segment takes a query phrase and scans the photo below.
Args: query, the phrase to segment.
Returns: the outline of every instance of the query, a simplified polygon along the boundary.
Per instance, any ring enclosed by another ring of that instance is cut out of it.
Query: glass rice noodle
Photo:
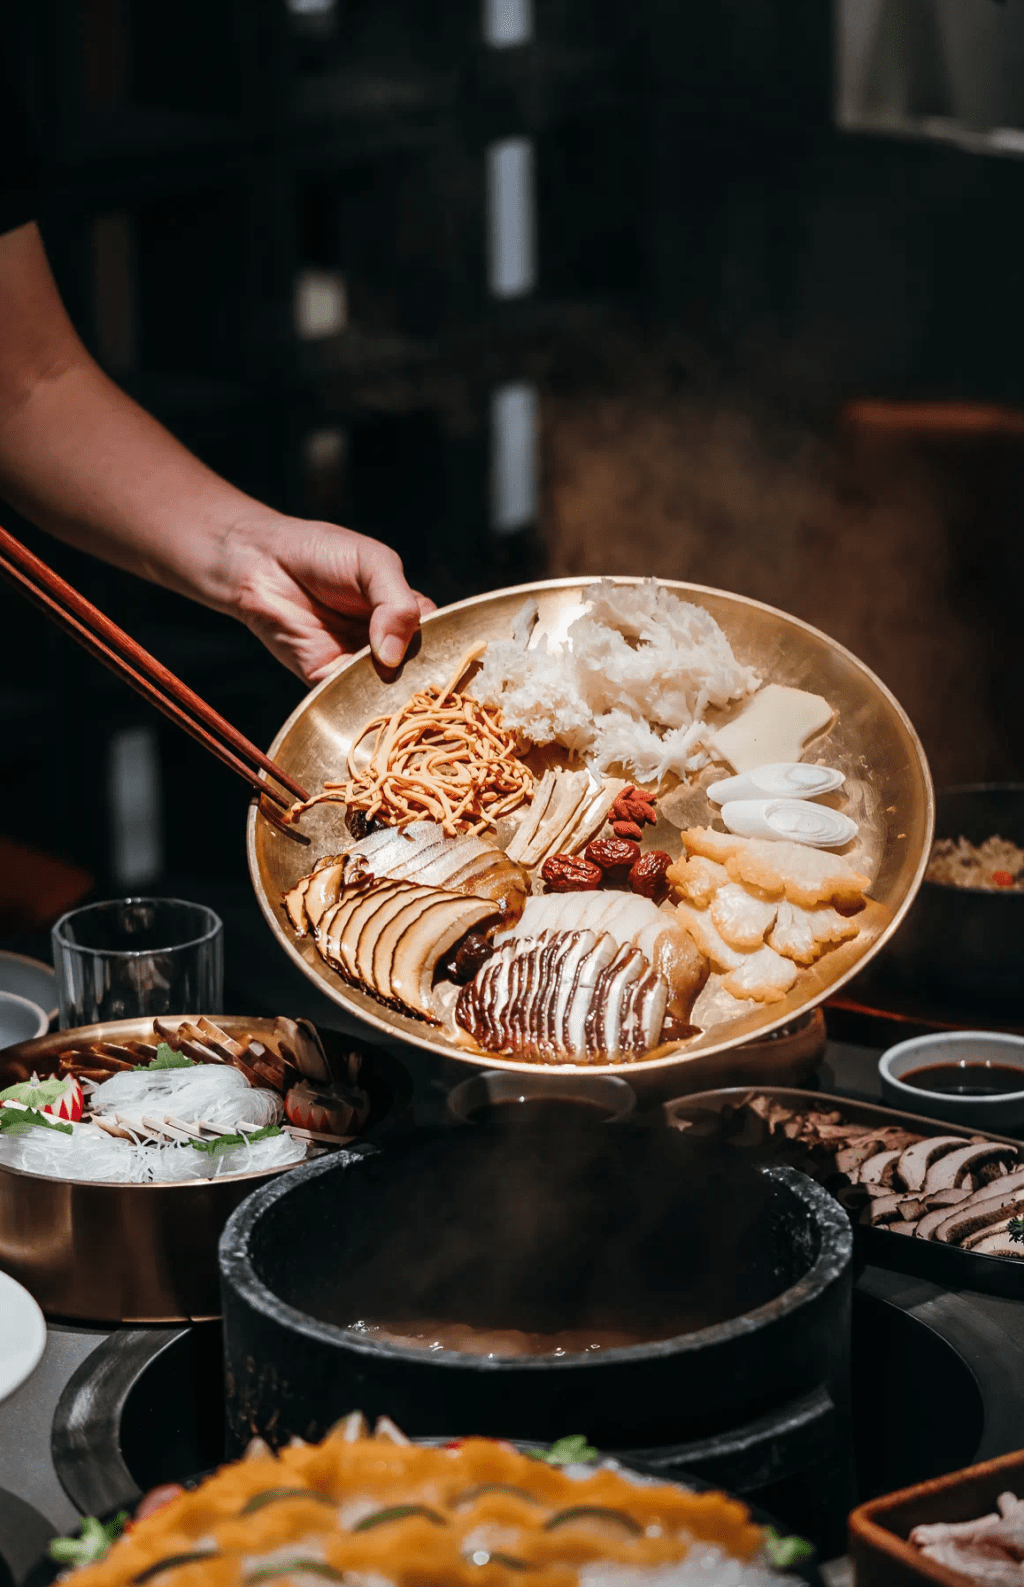
[[[136,1138],[116,1137],[86,1120],[71,1126],[71,1133],[36,1126],[0,1135],[0,1164],[30,1173],[71,1180],[116,1183],[172,1182],[267,1170],[298,1162],[306,1156],[306,1143],[284,1133],[213,1154],[196,1149],[186,1142],[154,1142],[142,1118],[200,1120],[234,1132],[240,1122],[258,1128],[278,1124],[284,1115],[281,1100],[273,1091],[252,1087],[239,1071],[229,1066],[197,1065],[186,1068],[122,1071],[94,1089],[89,1099],[93,1113],[117,1112],[120,1124]]]
[[[957,839],[939,839],[934,845],[925,880],[943,885],[997,891],[1024,891],[1024,849],[996,834],[978,846],[961,836]]]

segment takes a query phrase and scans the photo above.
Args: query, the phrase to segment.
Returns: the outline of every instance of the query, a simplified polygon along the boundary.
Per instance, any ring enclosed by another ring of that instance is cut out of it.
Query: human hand
[[[434,603],[408,586],[399,556],[384,544],[340,526],[291,518],[268,511],[231,529],[228,548],[231,598],[227,604],[276,657],[310,684],[318,683],[345,656],[369,643],[378,662],[389,670],[399,665],[422,617],[434,609]]]

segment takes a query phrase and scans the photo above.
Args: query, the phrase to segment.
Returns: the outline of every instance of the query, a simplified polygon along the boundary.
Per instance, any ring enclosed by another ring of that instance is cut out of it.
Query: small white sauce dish
[[[0,1050],[41,1036],[47,1032],[49,1025],[49,1014],[35,1003],[24,997],[0,991]]]
[[[878,1063],[883,1099],[900,1110],[998,1132],[1024,1123],[1024,1037],[990,1032],[960,1031],[918,1037],[899,1043],[883,1054]],[[906,1083],[904,1077],[912,1071],[939,1065],[958,1065],[966,1062],[1006,1066],[1020,1071],[1020,1089],[981,1096],[960,1096],[951,1093],[923,1089]]]

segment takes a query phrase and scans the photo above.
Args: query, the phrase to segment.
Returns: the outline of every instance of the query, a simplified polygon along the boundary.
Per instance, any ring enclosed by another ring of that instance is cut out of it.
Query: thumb
[[[374,555],[369,559],[371,564],[366,570],[365,587],[371,610],[369,638],[373,653],[382,666],[390,669],[400,665],[410,641],[419,626],[421,605],[405,579],[400,559],[386,548],[374,547],[384,555]]]

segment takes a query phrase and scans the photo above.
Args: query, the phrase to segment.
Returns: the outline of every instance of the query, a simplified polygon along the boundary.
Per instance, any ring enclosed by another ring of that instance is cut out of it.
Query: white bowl
[[[886,1101],[902,1110],[998,1132],[1024,1122],[1024,1037],[989,1032],[961,1031],[918,1037],[898,1044],[884,1053],[879,1061],[881,1088]],[[900,1078],[910,1071],[928,1066],[963,1061],[984,1061],[1011,1066],[1021,1071],[1020,1089],[984,1097],[961,1097],[908,1085]]]
[[[0,1049],[42,1036],[49,1029],[49,1015],[37,1004],[22,996],[0,991]]]
[[[56,975],[52,966],[30,957],[5,950],[0,952],[0,990],[27,998],[41,1007],[47,1012],[50,1022],[55,1023],[58,1017]]]
[[[563,1073],[528,1075],[501,1070],[491,1070],[480,1073],[454,1087],[447,1097],[447,1112],[462,1123],[473,1123],[473,1112],[492,1104],[507,1104],[508,1123],[515,1124],[516,1104],[540,1100],[577,1101],[602,1109],[604,1124],[617,1122],[633,1113],[636,1103],[635,1091],[627,1082],[614,1075],[567,1075]],[[581,1113],[589,1110],[584,1106]]]

